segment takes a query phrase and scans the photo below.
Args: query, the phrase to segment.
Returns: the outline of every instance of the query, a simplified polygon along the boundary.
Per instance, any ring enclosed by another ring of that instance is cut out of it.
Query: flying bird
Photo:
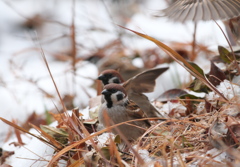
[[[177,0],[167,8],[162,10],[161,12],[167,17],[175,21],[184,22],[188,20],[190,20],[196,22],[202,20],[206,21],[209,20],[225,20],[230,19],[236,17],[240,15],[240,0]]]

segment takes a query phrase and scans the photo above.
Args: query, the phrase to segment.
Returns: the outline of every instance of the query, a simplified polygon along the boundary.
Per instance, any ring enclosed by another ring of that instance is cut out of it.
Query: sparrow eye
[[[116,89],[110,89],[109,92],[114,93],[118,92],[117,91]]]
[[[115,78],[113,81],[113,83],[120,84],[120,82],[118,78]]]
[[[112,78],[112,74],[106,74],[104,75],[108,78]]]

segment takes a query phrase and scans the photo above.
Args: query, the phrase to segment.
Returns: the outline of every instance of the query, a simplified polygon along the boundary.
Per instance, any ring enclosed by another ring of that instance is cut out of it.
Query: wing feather
[[[164,15],[173,20],[177,21],[184,22],[188,20],[196,21],[203,20],[224,20],[240,16],[240,0],[178,0],[169,7],[161,11]]]
[[[131,118],[132,119],[136,119],[147,118],[145,114],[136,103],[130,100],[128,100],[126,107],[127,107],[126,110],[128,114]],[[151,125],[148,120],[145,120],[143,121],[146,127],[150,127]],[[136,124],[141,124],[141,123],[136,121]]]
[[[169,68],[167,67],[165,68],[158,68],[145,71],[141,73],[130,79],[123,84],[123,86],[129,94],[129,90],[140,93],[144,93],[151,92],[154,90],[155,85],[155,81],[158,76],[159,76]]]

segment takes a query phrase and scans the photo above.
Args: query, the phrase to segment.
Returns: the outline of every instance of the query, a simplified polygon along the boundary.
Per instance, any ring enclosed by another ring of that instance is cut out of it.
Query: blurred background
[[[168,2],[164,0],[153,0],[149,1],[139,0],[74,0],[70,1],[58,0],[40,0],[36,1],[28,0],[1,0],[0,5],[0,51],[0,116],[10,121],[14,120],[26,129],[30,128],[28,122],[35,124],[48,124],[53,120],[48,112],[62,112],[61,104],[41,53],[42,48],[57,86],[68,110],[78,107],[82,109],[88,107],[90,98],[96,97],[100,85],[96,81],[97,76],[102,70],[110,68],[120,70],[125,80],[146,69],[164,66],[170,66],[170,70],[159,78],[154,93],[148,94],[150,100],[154,100],[167,89],[184,87],[191,79],[188,73],[173,62],[169,56],[159,49],[156,45],[129,32],[116,25],[124,26],[139,32],[148,34],[173,48],[185,58],[197,62],[205,71],[209,70],[209,65],[205,60],[214,55],[218,45],[226,46],[227,42],[218,27],[213,21],[205,22],[199,22],[194,36],[194,23],[189,21],[183,24],[171,21],[164,17],[153,17],[157,13],[168,6]],[[14,130],[0,121],[0,144],[9,137]],[[195,51],[192,55],[192,39],[196,40]],[[220,26],[224,24],[219,21]]]

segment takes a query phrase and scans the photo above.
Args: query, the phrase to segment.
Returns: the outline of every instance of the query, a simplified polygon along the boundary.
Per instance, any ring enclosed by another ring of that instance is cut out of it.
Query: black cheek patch
[[[119,101],[123,99],[123,95],[122,94],[118,94],[117,97],[118,102]]]

